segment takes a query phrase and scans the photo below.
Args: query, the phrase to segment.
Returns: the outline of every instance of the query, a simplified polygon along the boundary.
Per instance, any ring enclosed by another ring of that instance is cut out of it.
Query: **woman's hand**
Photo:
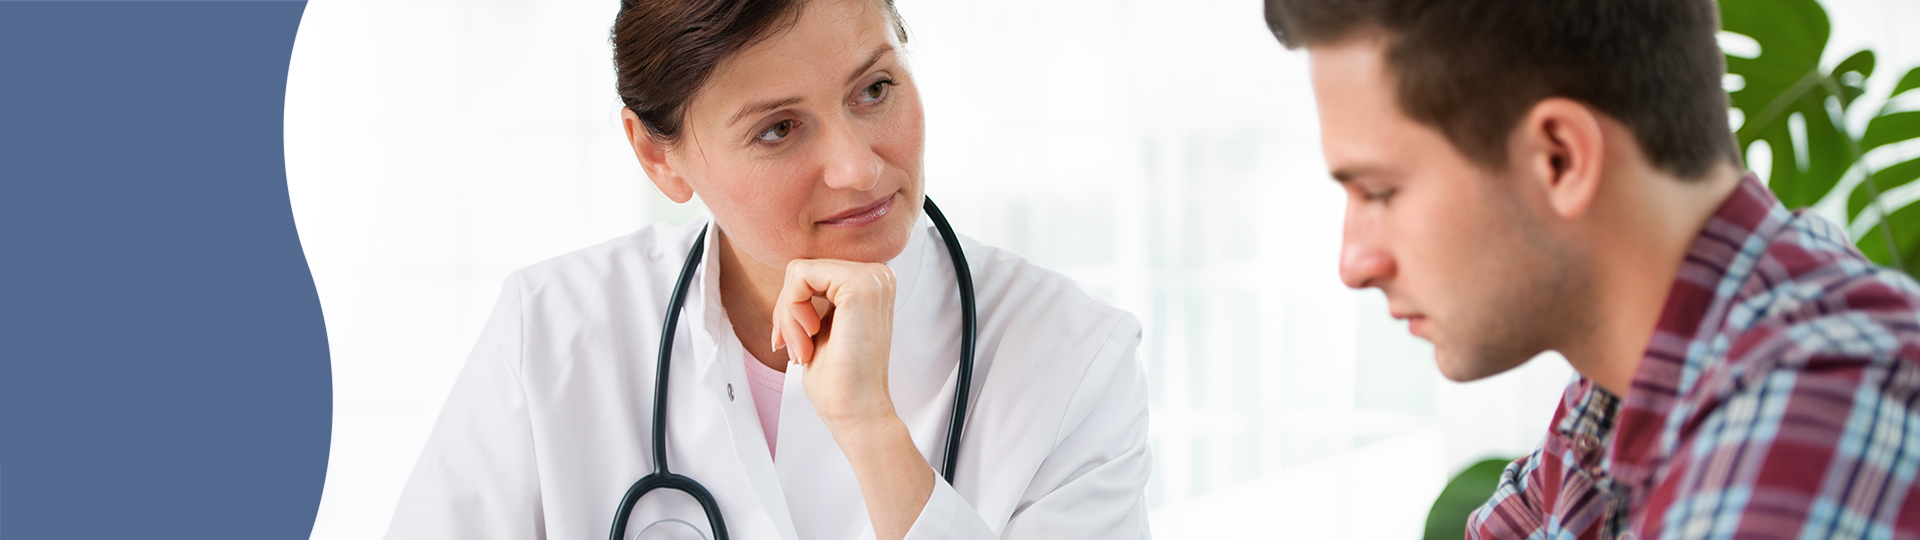
[[[929,499],[936,478],[930,466],[918,452],[903,421],[896,414],[888,389],[888,368],[892,333],[895,276],[887,265],[833,260],[794,260],[788,265],[785,281],[774,307],[772,341],[776,350],[784,346],[793,362],[806,367],[802,387],[855,471],[877,539],[904,538]]]
[[[815,259],[793,261],[788,264],[784,284],[774,305],[772,345],[776,350],[785,347],[792,362],[807,367],[803,385],[821,418],[836,432],[856,425],[897,419],[888,389],[888,367],[892,333],[895,278],[890,268],[884,264]]]

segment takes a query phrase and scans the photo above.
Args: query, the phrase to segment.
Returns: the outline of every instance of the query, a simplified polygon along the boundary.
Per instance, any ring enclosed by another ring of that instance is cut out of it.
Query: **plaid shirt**
[[[1789,212],[1753,176],[1747,176],[1694,240],[1668,295],[1658,325],[1624,400],[1582,377],[1569,385],[1542,447],[1506,467],[1494,496],[1470,517],[1467,536],[1479,539],[1920,538],[1920,497],[1914,480],[1920,457],[1920,286],[1899,271],[1876,267],[1860,256],[1839,228],[1806,212]]]

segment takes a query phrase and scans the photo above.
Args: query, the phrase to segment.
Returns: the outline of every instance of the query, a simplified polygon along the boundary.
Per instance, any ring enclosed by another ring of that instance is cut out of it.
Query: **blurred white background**
[[[1552,355],[1490,380],[1460,386],[1438,377],[1428,347],[1387,316],[1382,296],[1343,289],[1335,273],[1343,195],[1325,175],[1303,54],[1284,51],[1264,28],[1259,0],[899,0],[927,110],[929,190],[964,234],[1025,254],[1138,315],[1147,327],[1141,354],[1152,381],[1154,476],[1149,488],[1154,535],[1164,539],[1237,537],[1418,538],[1429,505],[1452,473],[1481,458],[1526,453],[1538,442],[1570,369]],[[652,221],[684,223],[700,210],[668,202],[649,184],[626,147],[619,125],[607,33],[617,1],[312,0],[298,32],[287,89],[286,154],[293,210],[324,308],[333,359],[335,407],[332,455],[313,539],[378,538],[436,415],[507,273],[534,262],[614,237]],[[1920,4],[1904,0],[1829,0],[1835,28],[1831,60],[1871,45],[1885,72],[1920,65],[1920,36],[1900,33],[1900,21],[1920,20]],[[1896,77],[1881,75],[1883,96]]]

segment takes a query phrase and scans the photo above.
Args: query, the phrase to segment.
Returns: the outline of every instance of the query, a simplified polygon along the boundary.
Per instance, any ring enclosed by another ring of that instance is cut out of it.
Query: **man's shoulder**
[[[1918,492],[1910,474],[1920,441],[1908,435],[1920,419],[1920,291],[1914,280],[1902,271],[1871,264],[1836,226],[1802,210],[1769,236],[1749,238],[1744,274],[1721,284],[1734,288],[1721,308],[1727,311],[1716,332],[1691,342],[1688,357],[1704,359],[1679,370],[1681,396],[1660,423],[1658,469],[1645,469],[1653,486],[1639,509],[1638,531],[1650,538],[1711,519],[1720,520],[1740,537],[1769,527],[1800,526],[1811,532],[1832,521],[1833,512],[1854,512],[1845,519],[1893,530],[1898,515],[1847,486],[1866,485],[1904,498]],[[1811,536],[1834,536],[1831,529]]]
[[[1759,378],[1785,370],[1852,379],[1862,370],[1885,370],[1903,362],[1909,368],[1920,363],[1920,283],[1902,271],[1877,265],[1862,256],[1839,226],[1802,209],[1757,248],[1762,250],[1726,305],[1727,312],[1718,337],[1725,349],[1723,369],[1729,372],[1727,383],[1742,387]]]

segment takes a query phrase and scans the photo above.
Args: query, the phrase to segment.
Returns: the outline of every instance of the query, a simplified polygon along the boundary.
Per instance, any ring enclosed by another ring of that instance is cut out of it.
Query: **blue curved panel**
[[[325,474],[331,419],[330,366],[321,310],[291,216],[282,155],[283,103],[288,61],[304,2],[0,2],[0,423],[0,538],[306,538],[311,530]]]

